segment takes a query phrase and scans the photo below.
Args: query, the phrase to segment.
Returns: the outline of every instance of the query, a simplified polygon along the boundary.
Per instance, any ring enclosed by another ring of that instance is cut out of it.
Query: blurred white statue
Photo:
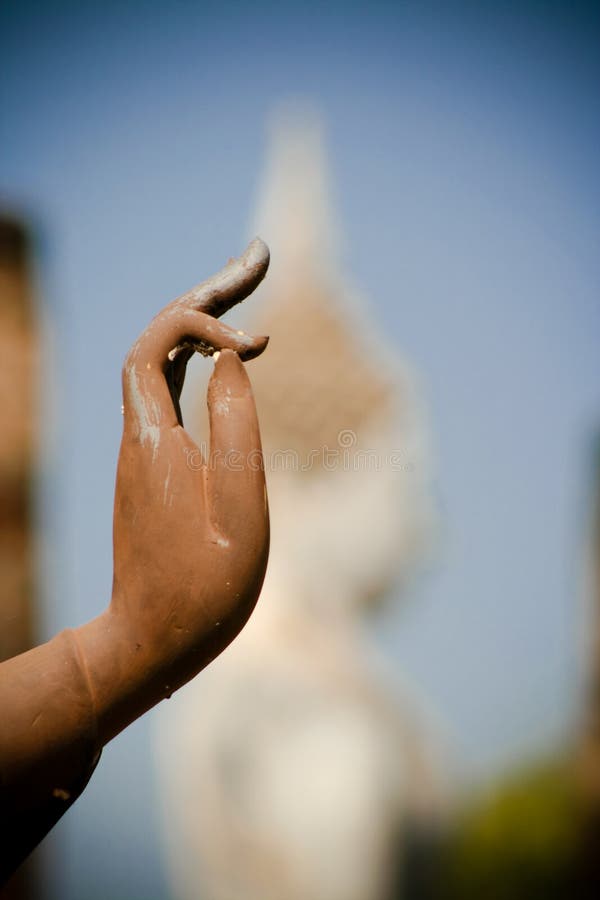
[[[272,521],[272,544],[267,579],[257,608],[241,636],[211,667],[164,705],[157,718],[156,744],[165,840],[174,897],[188,900],[387,900],[395,889],[407,822],[429,824],[444,800],[434,746],[419,705],[407,696],[401,701],[388,690],[363,624],[368,611],[412,571],[429,544],[432,509],[422,425],[411,379],[368,324],[366,309],[350,294],[346,277],[340,274],[318,123],[304,119],[280,122],[275,133],[256,229],[271,247],[272,266],[248,329],[272,336],[267,354],[249,368],[261,421]]]

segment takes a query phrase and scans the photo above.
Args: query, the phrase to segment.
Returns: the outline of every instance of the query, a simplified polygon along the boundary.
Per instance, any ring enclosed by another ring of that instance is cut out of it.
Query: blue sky
[[[57,478],[45,490],[59,561],[46,613],[48,631],[79,622],[101,610],[110,593],[112,491],[121,425],[119,371],[126,349],[153,311],[243,249],[266,156],[267,116],[286,97],[306,98],[319,109],[326,124],[336,208],[344,230],[344,260],[353,281],[370,300],[385,332],[418,370],[430,416],[444,528],[438,560],[385,630],[385,648],[446,718],[461,757],[476,771],[500,770],[516,758],[561,741],[575,712],[581,620],[581,556],[586,524],[591,442],[599,423],[600,381],[598,278],[599,9],[597,4],[531,3],[262,4],[33,2],[5,2],[0,13],[0,200],[30,218],[40,238],[42,295],[53,322],[58,402],[52,466]],[[59,895],[77,897],[93,869],[99,898],[132,877],[146,898],[166,896],[161,872],[150,851],[155,845],[146,745],[148,724],[142,721],[110,746],[89,790],[54,837],[58,854],[68,847]],[[85,851],[94,842],[94,863]]]

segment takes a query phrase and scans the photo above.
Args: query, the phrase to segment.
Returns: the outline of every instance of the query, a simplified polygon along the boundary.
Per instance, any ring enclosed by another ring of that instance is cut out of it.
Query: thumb
[[[252,389],[244,366],[235,351],[225,349],[219,354],[208,388],[208,404],[210,428],[210,451],[207,480],[209,509],[212,523],[224,540],[234,542],[238,553],[248,550],[251,559],[264,554],[265,564],[268,541],[268,511],[263,459],[258,421]]]

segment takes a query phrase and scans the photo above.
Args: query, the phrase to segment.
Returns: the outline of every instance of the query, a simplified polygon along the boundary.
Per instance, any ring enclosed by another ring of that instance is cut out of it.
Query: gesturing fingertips
[[[185,354],[191,348],[207,355],[226,348],[234,351],[244,359],[251,359],[263,352],[268,342],[268,337],[255,337],[233,329],[207,314],[185,307],[171,307],[158,314],[128,354],[123,371],[123,387],[126,422],[130,412],[134,413],[140,434],[147,417],[147,410],[151,409],[153,425],[171,426],[180,420],[180,415],[176,405],[181,385],[173,389],[172,378],[167,381],[166,377],[173,368],[178,353]]]
[[[132,348],[125,363],[126,367],[137,366],[144,371],[158,368],[163,370],[175,358],[177,349],[181,347],[191,347],[206,355],[212,355],[214,351],[227,348],[235,351],[244,359],[251,359],[263,352],[268,342],[268,337],[264,336],[255,337],[241,331],[237,331],[205,313],[182,307],[170,307],[158,314]]]
[[[181,352],[189,349],[210,357],[220,350],[227,348],[235,351],[243,361],[247,361],[255,358],[263,352],[268,343],[268,336],[251,336],[240,330],[236,331],[217,320],[203,313],[187,311],[179,314],[183,321],[189,321],[190,334],[182,336],[180,342],[167,353],[167,359],[171,362],[175,360]],[[170,339],[166,334],[162,344],[167,345]]]
[[[123,384],[125,428],[134,430],[146,444],[148,435],[154,435],[157,429],[182,423],[179,400],[184,381],[187,362],[196,351],[209,356],[226,347],[237,352],[242,360],[249,360],[261,354],[267,345],[268,338],[251,336],[223,325],[216,319],[253,292],[266,273],[269,263],[269,249],[260,239],[255,238],[240,258],[230,260],[222,270],[193,289],[170,303],[151,322],[129,351],[123,367]]]

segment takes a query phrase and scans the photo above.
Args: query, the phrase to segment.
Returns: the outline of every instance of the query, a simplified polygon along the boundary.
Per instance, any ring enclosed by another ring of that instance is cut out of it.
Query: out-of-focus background
[[[100,612],[110,597],[112,493],[121,426],[120,365],[129,345],[155,310],[220,267],[257,229],[272,249],[272,270],[260,292],[228,320],[272,334],[268,352],[249,366],[261,415],[273,514],[273,554],[262,603],[246,634],[195,682],[112,741],[88,788],[13,883],[11,897],[185,900],[383,900],[401,897],[564,897],[591,884],[600,798],[598,611],[596,506],[600,476],[600,318],[598,298],[600,8],[597,3],[373,3],[7,2],[0,7],[0,398],[2,653],[5,657]],[[186,397],[186,421],[202,440],[202,384],[210,362],[194,362]]]

